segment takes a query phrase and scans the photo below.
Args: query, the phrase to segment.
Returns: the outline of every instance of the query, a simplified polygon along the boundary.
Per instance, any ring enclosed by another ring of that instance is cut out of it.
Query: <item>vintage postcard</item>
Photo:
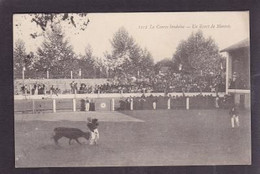
[[[92,167],[115,166],[181,166],[214,165],[251,165],[251,157],[250,44],[249,11],[231,11],[229,12],[163,12],[135,13],[46,13],[13,14],[13,37],[14,106],[15,134],[15,168],[45,167]]]

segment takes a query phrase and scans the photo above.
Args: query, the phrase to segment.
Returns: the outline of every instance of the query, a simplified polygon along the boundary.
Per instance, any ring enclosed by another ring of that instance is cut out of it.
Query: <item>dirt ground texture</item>
[[[65,116],[58,119],[44,119],[45,114],[35,116],[43,119],[31,120],[23,116],[22,120],[20,115],[15,115],[15,163],[16,167],[77,167],[110,166],[172,166],[195,165],[226,165],[251,164],[251,137],[250,112],[245,111],[240,113],[240,128],[231,129],[230,117],[227,110],[138,110],[140,111],[108,112],[95,112],[94,117],[99,118],[100,122],[99,130],[100,134],[99,144],[91,147],[85,139],[79,139],[84,144],[80,145],[74,141],[70,146],[67,139],[63,138],[59,140],[60,146],[56,146],[52,138],[54,127],[65,126],[79,128],[84,131],[87,131],[86,120],[87,116],[93,116],[93,113],[85,113],[85,117],[76,117],[82,113],[74,113],[70,112],[53,114]]]

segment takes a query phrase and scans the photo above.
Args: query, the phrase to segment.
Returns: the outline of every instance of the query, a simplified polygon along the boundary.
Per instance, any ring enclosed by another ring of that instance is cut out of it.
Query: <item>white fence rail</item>
[[[14,100],[35,99],[72,99],[93,98],[119,98],[136,97],[140,97],[144,94],[142,93],[102,93],[100,94],[64,94],[54,95],[56,94],[48,95],[14,95]],[[195,96],[201,94],[204,96],[209,95],[216,96],[216,93],[186,93],[183,95],[188,96]],[[145,96],[151,96],[149,95],[158,96],[164,96],[164,93],[144,93]],[[184,94],[182,93],[169,93],[168,96],[181,96]],[[226,94],[224,93],[218,93],[219,97],[222,97]]]

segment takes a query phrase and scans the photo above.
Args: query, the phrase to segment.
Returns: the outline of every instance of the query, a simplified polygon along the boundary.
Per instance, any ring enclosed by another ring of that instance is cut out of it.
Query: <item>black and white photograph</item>
[[[252,164],[251,133],[250,45],[249,11],[207,11],[202,12],[132,12],[104,13],[21,13],[13,14],[13,82],[14,104],[14,158],[16,168],[62,167],[174,166],[248,165]]]

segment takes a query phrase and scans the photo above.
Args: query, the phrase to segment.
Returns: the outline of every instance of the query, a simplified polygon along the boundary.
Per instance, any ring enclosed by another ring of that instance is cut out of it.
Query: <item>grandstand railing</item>
[[[167,109],[205,109],[220,108],[215,105],[216,99],[216,94],[212,93],[171,93],[166,96],[162,93],[144,93],[146,94],[138,93],[126,93],[124,94],[85,94],[55,95],[36,95],[22,96],[20,95],[14,96],[14,109],[15,113],[19,112],[24,113],[50,112],[71,111],[85,111],[85,104],[87,97],[90,102],[92,110],[104,110],[108,111],[121,110],[132,110]],[[218,96],[223,101],[225,93],[219,93]],[[224,105],[229,106],[225,104]]]
[[[77,98],[75,99],[90,98],[118,98],[137,97],[141,97],[143,94],[145,97],[152,96],[165,96],[165,94],[163,93],[111,93],[89,94],[85,93],[87,94],[61,94],[57,95],[53,94],[39,95],[14,95],[14,100],[33,99],[46,99],[51,98],[66,99],[70,99]],[[168,93],[167,96],[184,96],[182,95],[189,96],[195,96],[199,95],[206,96],[211,95],[215,97],[216,95],[216,93],[212,93],[208,92],[209,93]],[[224,93],[218,93],[219,98],[220,97],[222,97],[226,94]]]

